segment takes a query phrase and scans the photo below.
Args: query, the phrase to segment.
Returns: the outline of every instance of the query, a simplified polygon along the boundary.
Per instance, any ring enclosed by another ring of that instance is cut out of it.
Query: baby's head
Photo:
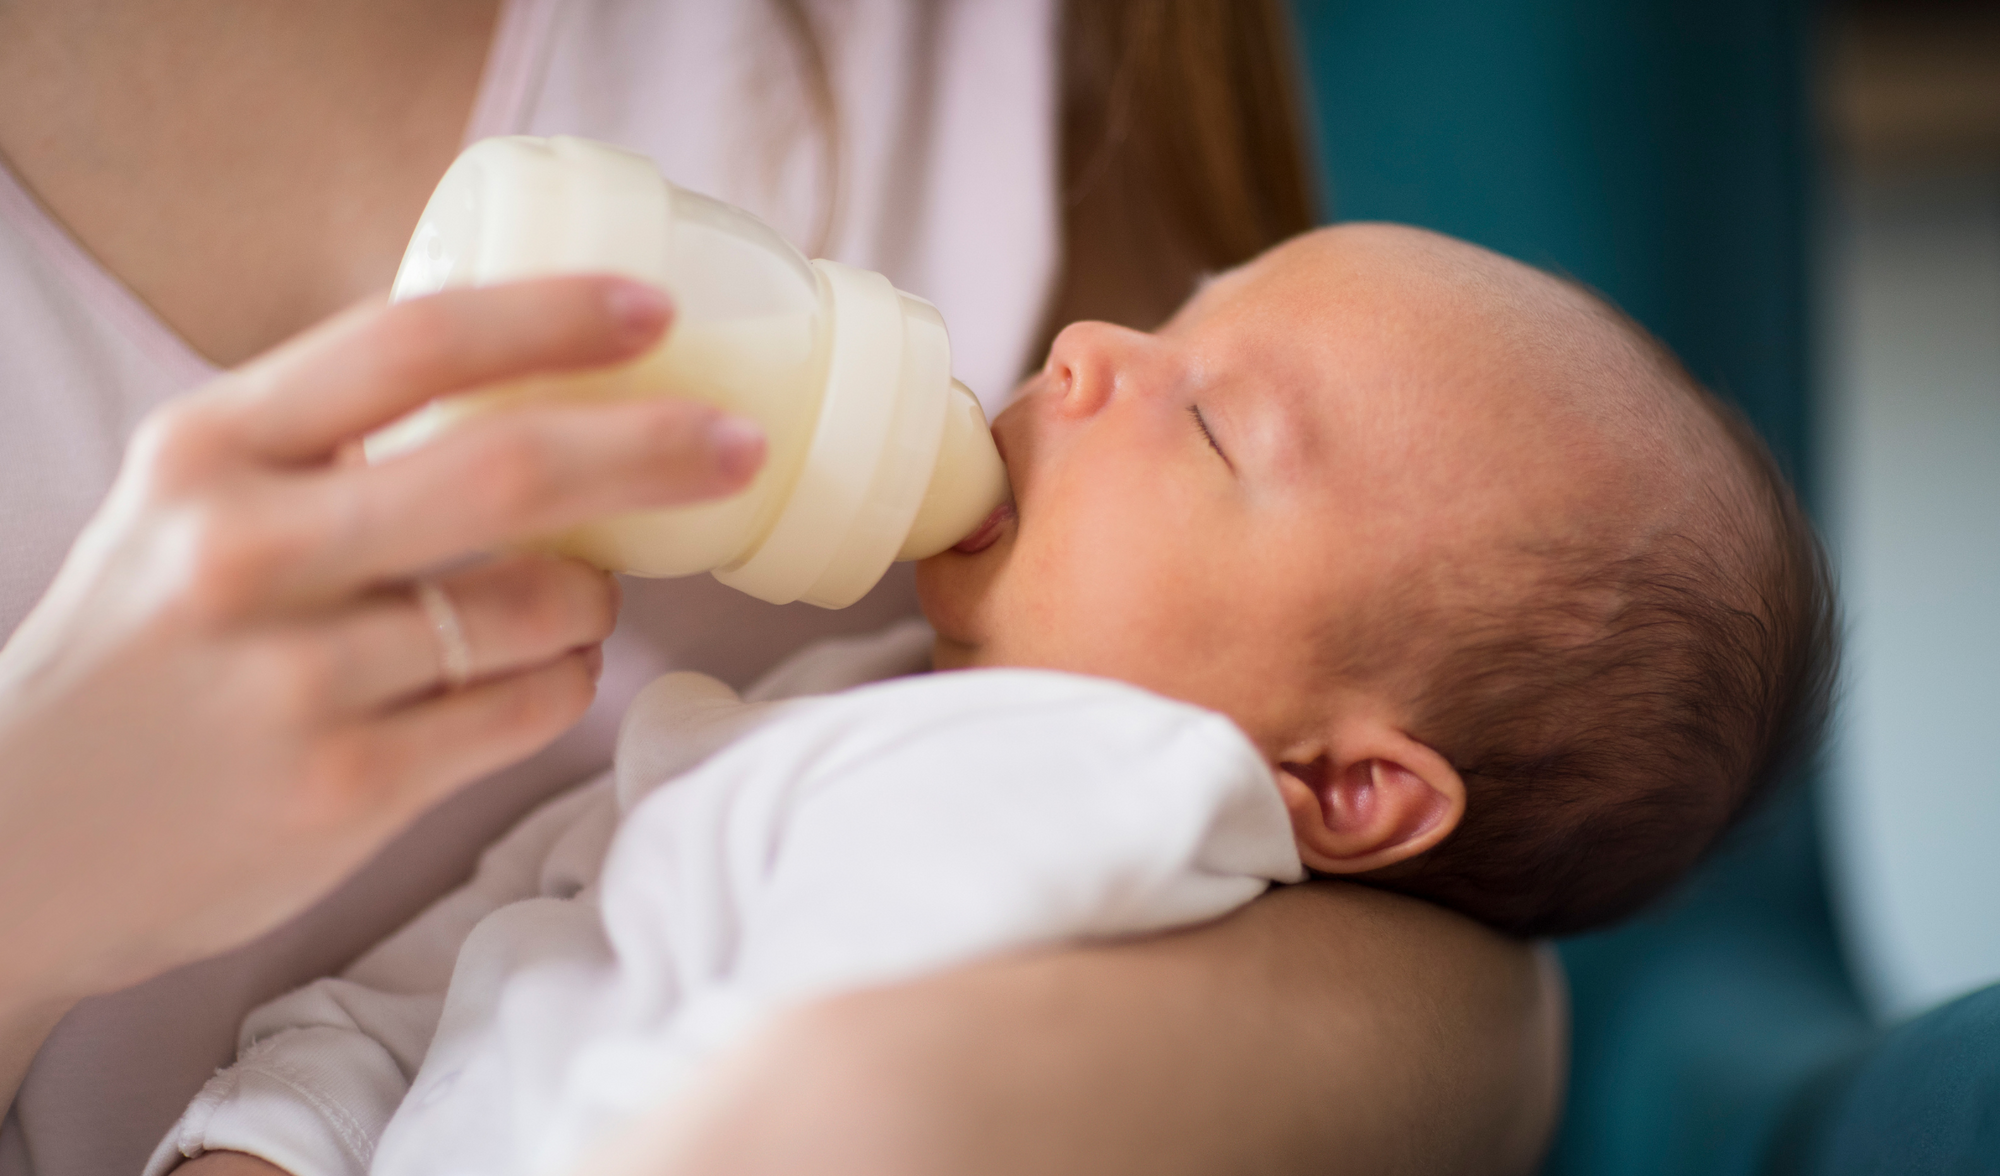
[[[1640,330],[1586,291],[1462,242],[1401,226],[1348,225],[1303,236],[1210,283],[1156,334],[1085,322],[1068,328],[994,428],[1015,485],[1017,513],[982,550],[944,553],[919,567],[919,593],[938,634],[939,666],[1031,665],[1118,678],[1231,715],[1275,767],[1306,865],[1435,899],[1522,935],[1567,932],[1623,915],[1668,885],[1816,732],[1832,678],[1833,625],[1824,559],[1792,496],[1757,440]]]

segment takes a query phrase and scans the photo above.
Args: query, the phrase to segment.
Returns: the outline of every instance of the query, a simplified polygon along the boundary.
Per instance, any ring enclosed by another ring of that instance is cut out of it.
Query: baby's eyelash
[[[1198,405],[1190,405],[1188,410],[1198,429],[1209,445],[1233,472],[1234,466],[1227,454],[1220,447],[1206,423]]]

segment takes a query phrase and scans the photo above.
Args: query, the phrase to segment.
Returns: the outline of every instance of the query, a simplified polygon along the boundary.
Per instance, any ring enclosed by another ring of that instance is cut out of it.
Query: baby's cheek
[[[1067,591],[1080,670],[1121,679],[1177,697],[1186,697],[1186,678],[1199,675],[1211,652],[1204,628],[1203,611],[1188,600],[1183,580],[1166,569],[1127,565],[1106,574],[1075,580]]]

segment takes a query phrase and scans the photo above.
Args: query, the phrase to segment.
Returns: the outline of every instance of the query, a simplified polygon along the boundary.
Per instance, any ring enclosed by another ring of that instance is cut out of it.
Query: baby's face
[[[1316,730],[1331,707],[1359,705],[1324,670],[1329,643],[1443,559],[1471,572],[1525,528],[1579,528],[1638,493],[1578,389],[1571,354],[1557,364],[1542,340],[1550,315],[1577,317],[1583,298],[1542,275],[1450,240],[1405,229],[1356,225],[1306,236],[1212,282],[1156,334],[1085,322],[1068,328],[994,428],[1016,492],[1016,514],[983,551],[938,555],[918,567],[920,599],[938,634],[938,666],[1038,666],[1117,678],[1230,714],[1276,763]]]

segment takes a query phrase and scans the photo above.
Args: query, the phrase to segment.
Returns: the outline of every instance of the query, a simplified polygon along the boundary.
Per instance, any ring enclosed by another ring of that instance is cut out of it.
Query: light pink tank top
[[[794,65],[770,5],[689,0],[506,0],[467,135],[574,133],[647,152],[674,181],[753,210],[807,250],[876,270],[938,305],[951,327],[955,370],[994,410],[1024,368],[1055,269],[1057,215],[1052,0],[855,0],[823,6],[839,123],[838,189],[830,194],[810,121],[771,79]],[[914,608],[907,575],[894,575],[864,602],[844,612],[764,605],[702,578],[630,582],[597,704],[578,728],[530,761],[483,781],[432,813],[316,909],[255,944],[76,1008],[44,1046],[0,1131],[0,1176],[132,1173],[209,1073],[233,1056],[236,1027],[247,1008],[340,965],[464,876],[476,851],[539,799],[606,764],[618,716],[635,690],[667,667],[701,668],[742,686],[810,637],[875,627]],[[11,632],[39,596],[113,478],[126,439],[146,411],[216,372],[69,236],[0,163],[0,633]],[[829,197],[834,213],[825,242],[817,241]]]

